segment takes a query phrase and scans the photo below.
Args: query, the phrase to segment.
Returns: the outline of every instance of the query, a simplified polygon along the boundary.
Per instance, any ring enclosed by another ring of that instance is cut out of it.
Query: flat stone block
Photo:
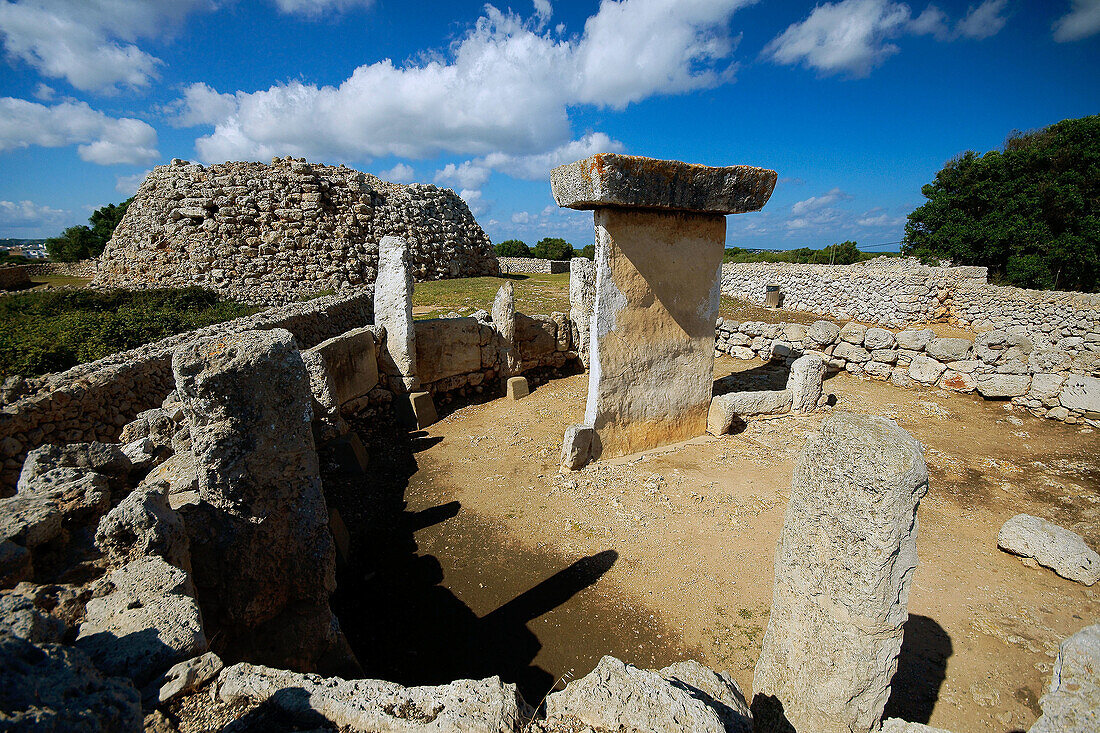
[[[604,153],[552,169],[550,174],[552,191],[558,206],[584,210],[606,207],[619,207],[668,210],[720,214],[742,213],[759,210],[770,198],[777,180],[777,173],[771,170],[745,165],[715,167],[642,157]]]
[[[417,429],[422,429],[433,424],[439,419],[431,395],[427,392],[414,392],[409,394],[409,400],[415,420]]]
[[[590,426],[581,424],[567,426],[564,436],[561,457],[562,467],[569,470],[578,470],[586,465],[591,461],[596,434],[594,429]]]
[[[511,377],[507,379],[506,388],[506,393],[508,398],[514,400],[518,400],[529,395],[529,386],[526,377]]]

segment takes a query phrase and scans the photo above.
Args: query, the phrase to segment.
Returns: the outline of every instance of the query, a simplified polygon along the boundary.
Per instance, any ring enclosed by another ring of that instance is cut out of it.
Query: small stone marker
[[[437,412],[432,398],[430,393],[421,391],[410,393],[408,397],[415,423],[416,429],[423,429],[437,422],[438,418]]]
[[[374,323],[386,329],[385,343],[380,360],[384,371],[390,377],[391,387],[400,392],[406,392],[419,386],[416,370],[415,332],[412,311],[413,283],[407,260],[408,256],[406,240],[402,237],[386,236],[379,243],[379,261],[374,293]]]
[[[526,377],[519,376],[517,377],[509,377],[507,380],[506,388],[507,398],[514,400],[518,400],[529,395],[529,386]]]
[[[921,444],[891,420],[839,411],[826,418],[819,433],[809,436],[795,471],[790,499],[775,559],[775,582],[771,615],[755,671],[753,712],[758,731],[784,730],[784,718],[795,730],[819,733],[867,733],[878,728],[896,669],[906,620],[909,589],[916,564],[917,507],[928,488],[928,473]]]
[[[596,252],[595,296],[589,334],[589,390],[585,420],[598,433],[598,450],[608,456],[619,456],[696,437],[705,433],[712,392],[715,324],[718,308],[721,262],[725,239],[725,214],[759,210],[770,197],[778,175],[773,171],[749,166],[712,167],[614,154],[600,154],[552,170],[551,188],[559,206],[594,211]]]
[[[593,443],[595,439],[595,431],[591,426],[581,425],[571,425],[566,428],[561,455],[561,463],[563,468],[570,470],[579,470],[590,462],[593,450]]]

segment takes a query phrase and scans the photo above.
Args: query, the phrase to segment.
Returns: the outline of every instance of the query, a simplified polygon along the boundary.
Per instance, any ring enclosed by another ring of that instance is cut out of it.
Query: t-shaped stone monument
[[[715,326],[719,303],[720,269],[725,240],[725,214],[758,211],[769,199],[778,177],[775,171],[749,166],[713,167],[615,154],[599,154],[551,170],[551,188],[558,206],[594,211],[596,256],[596,294],[590,325],[590,376],[585,423],[596,431],[591,457],[623,455],[700,436],[705,432],[712,392]]]

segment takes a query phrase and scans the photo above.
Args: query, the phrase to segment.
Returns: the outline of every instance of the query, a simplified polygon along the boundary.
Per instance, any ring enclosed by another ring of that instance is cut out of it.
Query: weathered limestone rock
[[[839,336],[841,329],[838,325],[832,322],[823,320],[814,322],[807,331],[806,338],[814,345],[818,347],[824,347],[833,344]]]
[[[932,338],[926,346],[927,354],[934,359],[944,362],[964,360],[968,357],[972,345],[969,340],[961,338]]]
[[[591,461],[593,453],[593,442],[596,438],[595,430],[590,426],[582,425],[571,425],[566,428],[561,455],[561,465],[568,470],[578,470],[586,465]]]
[[[889,330],[877,327],[873,327],[866,330],[863,344],[866,349],[873,351],[883,349],[892,349],[896,342],[894,334]]]
[[[928,489],[928,475],[921,444],[889,419],[838,412],[826,418],[819,433],[808,439],[797,467],[775,562],[776,574],[771,616],[755,672],[753,709],[758,731],[779,730],[784,717],[799,731],[850,733],[874,731],[879,725],[897,663],[907,611],[908,591],[916,564],[917,505]]]
[[[1040,564],[1053,570],[1060,576],[1090,586],[1100,580],[1100,554],[1088,547],[1080,535],[1040,518],[1025,514],[1018,514],[1007,521],[1000,530],[998,536],[998,547],[1016,555],[1033,558]]]
[[[213,652],[207,652],[199,656],[180,662],[172,667],[160,677],[150,683],[143,696],[155,705],[162,705],[180,695],[187,694],[201,688],[217,676],[224,667],[222,660]]]
[[[725,233],[724,214],[759,209],[770,197],[776,178],[775,172],[747,166],[716,168],[610,154],[601,154],[552,170],[550,184],[559,206],[595,210],[596,284],[589,348],[590,378],[585,422],[596,430],[602,455],[618,456],[695,437],[705,432],[713,375],[714,340]]]
[[[84,653],[74,648],[57,644],[35,644],[0,629],[0,728],[7,730],[62,731],[133,731],[142,730],[142,714],[139,694],[127,680],[103,676]]]
[[[854,321],[852,321],[845,324],[840,331],[840,339],[844,342],[857,346],[862,346],[868,329],[867,326]]]
[[[207,642],[190,578],[186,572],[168,564],[158,556],[133,561],[106,576],[98,592],[103,593],[88,602],[76,645],[93,659],[99,669],[112,676],[129,676],[138,685],[142,685],[177,662],[207,651]]]
[[[75,443],[64,445],[43,445],[31,451],[24,462],[17,486],[17,493],[23,491],[41,475],[59,468],[85,469],[109,476],[124,474],[130,470],[131,464],[119,445],[93,442],[91,443]]]
[[[783,390],[770,390],[733,392],[713,397],[708,413],[707,432],[715,436],[727,433],[735,419],[754,415],[781,414],[790,410],[792,403],[792,392],[788,389]]]
[[[0,588],[7,588],[12,587],[21,582],[33,578],[33,560],[30,552],[23,546],[7,539],[1,539],[0,544]]]
[[[220,634],[218,652],[231,658],[239,656],[310,670],[344,644],[327,602],[335,586],[335,556],[311,427],[311,397],[308,375],[291,333],[278,329],[195,340],[175,351],[172,364],[178,392],[189,424],[197,472],[200,503],[185,507],[184,518],[190,541],[195,583],[211,637]]]
[[[903,720],[895,718],[891,718],[883,721],[881,733],[952,733],[949,731],[933,727],[918,723],[907,722]]]
[[[930,329],[907,329],[894,334],[899,348],[919,352],[924,350],[928,344],[935,336],[934,332]]]
[[[446,318],[425,320],[416,322],[417,335],[415,345],[418,380],[424,385],[452,376],[471,373],[481,370],[480,324],[475,318]]]
[[[512,281],[507,281],[499,288],[492,307],[492,319],[493,327],[499,335],[500,372],[502,377],[507,377],[520,373],[520,358],[516,342],[516,316],[514,292],[514,287]]]
[[[530,391],[528,382],[525,377],[508,377],[506,384],[506,396],[512,400],[518,400],[529,395]]]
[[[908,375],[914,380],[923,384],[934,384],[946,369],[945,365],[933,358],[923,355],[919,355],[914,357],[908,367]]]
[[[857,345],[845,340],[837,344],[833,353],[834,358],[841,359],[859,364],[865,363],[871,361],[871,354],[861,346]]]
[[[110,562],[117,564],[152,555],[161,557],[173,565],[190,572],[190,551],[186,532],[179,514],[168,505],[169,483],[149,483],[143,482],[100,520],[95,537],[95,544],[108,558]]]
[[[382,238],[379,247],[379,264],[374,293],[374,314],[375,324],[386,329],[386,337],[381,359],[383,369],[391,378],[391,385],[400,391],[409,391],[419,386],[415,360],[416,355],[415,332],[412,311],[413,279],[408,267],[406,240],[401,237],[388,236]]]
[[[569,317],[575,329],[574,340],[579,357],[586,368],[589,366],[589,333],[594,304],[596,276],[596,266],[593,261],[582,257],[575,257],[570,262],[570,308]]]
[[[1068,409],[1089,413],[1100,413],[1100,378],[1077,375],[1070,375],[1066,380],[1059,396],[1059,400],[1062,406]]]
[[[787,382],[786,389],[792,395],[791,411],[797,413],[807,413],[816,410],[821,397],[825,370],[825,363],[821,356],[815,353],[805,354],[794,361],[791,367]]]
[[[110,506],[110,487],[106,477],[87,468],[62,467],[39,473],[25,483],[16,495],[0,500],[0,540],[9,540],[19,545],[32,549],[58,537],[64,530],[65,523],[85,519],[95,519]]]
[[[564,690],[550,695],[546,701],[546,721],[540,725],[548,732],[578,730],[584,726],[601,731],[676,733],[690,731],[700,733],[750,733],[752,729],[751,715],[743,695],[733,680],[726,675],[713,672],[692,661],[680,662],[658,671],[639,669],[606,655],[590,674],[568,684]]]
[[[1067,639],[1061,645],[1055,662],[1049,691],[1038,701],[1044,713],[1030,729],[1029,733],[1093,733],[1100,729],[1100,624],[1087,627]]]
[[[310,368],[311,389],[319,404],[328,409],[338,410],[341,405],[366,394],[378,384],[379,376],[375,337],[376,327],[366,327],[353,329],[302,352],[303,359]],[[309,366],[314,356],[320,369]]]
[[[974,377],[977,391],[985,398],[1009,398],[1025,395],[1030,387],[1031,375],[994,374],[981,374]]]
[[[15,592],[0,593],[0,633],[9,633],[33,643],[59,643],[66,630],[65,624],[59,619],[38,608],[32,599]]]
[[[231,702],[245,698],[275,706],[290,716],[316,725],[319,716],[343,730],[370,733],[377,731],[499,733],[514,733],[520,722],[518,693],[514,684],[504,684],[497,676],[481,680],[461,680],[435,687],[403,687],[392,682],[364,679],[323,678],[241,663],[225,668],[218,679],[218,695],[221,700]]]

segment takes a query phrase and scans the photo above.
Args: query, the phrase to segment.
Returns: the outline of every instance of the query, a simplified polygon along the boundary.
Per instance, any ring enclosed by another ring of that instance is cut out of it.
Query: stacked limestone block
[[[416,281],[497,274],[497,264],[490,242],[462,199],[449,190],[429,185],[398,185],[349,168],[307,164],[303,159],[277,158],[270,164],[229,162],[206,167],[177,160],[155,168],[145,180],[101,258],[95,284],[103,286],[146,287],[201,285],[249,302],[280,304],[323,289],[342,290],[375,282],[379,241],[386,235],[404,236],[410,246],[410,265]]]
[[[984,331],[972,341],[961,338],[937,338],[931,329],[912,328],[896,331],[851,322],[842,327],[824,320],[812,324],[747,322],[719,319],[716,330],[716,350],[737,358],[792,362],[804,353],[820,353],[831,371],[841,371],[890,381],[897,386],[934,386],[951,392],[976,393],[987,399],[1008,399],[1038,416],[1074,424],[1100,425],[1100,352],[1081,337],[1065,337],[1053,342],[1036,340],[1016,329]]]

